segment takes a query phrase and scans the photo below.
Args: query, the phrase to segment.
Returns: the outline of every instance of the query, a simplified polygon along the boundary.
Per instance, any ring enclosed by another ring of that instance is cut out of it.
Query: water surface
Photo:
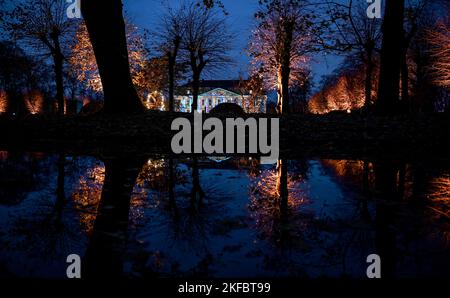
[[[450,208],[450,169],[440,165],[361,160],[280,160],[277,165],[261,165],[256,157],[222,158],[185,158],[175,159],[165,156],[142,158],[138,155],[130,157],[96,157],[48,153],[27,153],[0,151],[0,277],[40,277],[65,278],[67,255],[77,253],[83,258],[83,276],[98,277],[112,276],[131,277],[290,277],[310,278],[325,277],[337,278],[341,277],[366,278],[367,255],[376,253],[382,257],[382,276],[399,277],[449,278],[450,274]]]

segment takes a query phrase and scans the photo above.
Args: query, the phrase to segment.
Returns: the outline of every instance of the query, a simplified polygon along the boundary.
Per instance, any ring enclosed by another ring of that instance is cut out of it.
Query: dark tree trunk
[[[174,41],[174,45],[173,52],[169,53],[168,52],[168,57],[169,79],[169,111],[172,112],[174,111],[174,97],[175,75],[175,70],[178,52],[181,41],[181,38],[177,37]]]
[[[60,153],[58,159],[58,165],[57,186],[57,192],[56,190],[57,198],[57,205],[58,203],[59,202],[64,202],[65,200],[65,183],[64,185],[65,177],[65,155],[64,153]]]
[[[427,179],[425,171],[422,165],[418,164],[413,164],[412,169],[413,180],[412,187],[412,203],[416,204],[421,205],[425,204],[425,199],[426,199],[425,195],[427,188]]]
[[[169,195],[169,199],[170,205],[174,205],[175,203],[175,195],[174,191],[175,183],[174,162],[173,158],[169,158],[169,175],[168,179]]]
[[[7,99],[8,103],[7,106],[7,112],[11,114],[20,115],[26,113],[27,109],[24,101],[19,93],[15,90],[6,90],[8,96]]]
[[[56,97],[58,105],[58,114],[62,117],[65,113],[65,106],[63,80],[63,59],[60,57],[54,57],[54,61],[55,65],[54,66],[55,70],[56,82]]]
[[[406,165],[405,163],[401,163],[399,166],[398,177],[398,198],[403,201],[405,194],[406,174]]]
[[[105,179],[92,235],[85,255],[83,268],[84,272],[83,275],[89,278],[105,278],[112,277],[117,278],[122,275],[122,257],[126,239],[129,217],[131,195],[135,182],[144,162],[139,159],[130,159],[121,157],[112,159],[105,160]]]
[[[374,164],[375,180],[375,185],[379,198],[376,204],[375,227],[375,242],[376,252],[380,257],[382,261],[381,270],[381,277],[389,279],[395,274],[395,267],[398,257],[396,238],[396,234],[392,227],[392,226],[395,221],[395,212],[391,201],[398,201],[398,187],[397,183],[398,165],[390,161],[385,161],[383,162],[378,162]]]
[[[56,200],[53,213],[54,213],[55,217],[55,225],[62,227],[62,221],[63,209],[66,203],[65,196],[65,155],[64,153],[60,153],[59,155],[57,164],[58,168],[57,182],[56,195]]]
[[[399,168],[397,164],[390,161],[380,161],[374,165],[376,189],[384,196],[383,199],[396,200],[398,199],[398,180],[397,182],[398,174],[398,168]]]
[[[138,112],[143,110],[143,106],[139,98],[131,79],[124,22],[122,11],[122,2],[119,0],[101,0],[95,1],[81,0],[81,9],[94,51],[103,87],[104,97],[104,111],[108,113],[123,113]],[[107,16],[107,19],[100,16]]]
[[[197,110],[198,106],[198,98],[200,86],[200,72],[196,71],[194,71],[193,74],[192,89],[192,93],[193,99],[191,111],[192,113]]]
[[[290,67],[291,63],[291,51],[293,34],[294,26],[294,22],[289,20],[283,21],[283,31],[281,35],[283,45],[281,51],[281,57],[279,73],[280,79],[281,88],[280,93],[279,100],[277,104],[277,112],[280,114],[284,114],[289,113],[289,80],[291,69]]]
[[[281,91],[282,104],[281,105],[281,113],[279,114],[285,114],[289,113],[289,85],[290,67],[287,65],[282,68]]]
[[[288,187],[287,166],[287,161],[282,159],[281,159],[277,161],[277,193],[280,200],[281,205],[283,206],[287,206],[288,200]]]
[[[373,63],[373,48],[371,47],[366,49],[366,53],[367,57],[366,58],[366,65],[365,86],[365,98],[364,107],[367,108],[371,105],[372,97],[371,99],[372,87],[372,81],[374,64]]]
[[[361,210],[361,217],[364,221],[369,222],[371,218],[368,206],[368,202],[371,196],[370,189],[370,182],[369,177],[370,173],[369,168],[369,163],[366,159],[363,164],[363,184],[362,186],[363,194]]]
[[[410,104],[409,103],[409,78],[408,80],[409,74],[406,53],[405,53],[402,58],[401,63],[401,106],[402,110],[407,110],[409,111]]]
[[[382,44],[380,66],[380,73],[378,90],[377,109],[379,113],[391,113],[396,112],[399,96],[400,72],[403,41],[404,30],[403,29],[404,7],[404,0],[387,0],[386,3],[384,20],[382,28],[383,35]]]
[[[175,111],[174,110],[174,86],[175,66],[175,62],[173,57],[169,52],[168,56],[168,60],[169,80],[169,103],[168,110],[171,112]]]
[[[58,106],[58,113],[60,116],[64,116],[65,112],[64,88],[63,83],[63,61],[64,57],[61,50],[59,38],[59,31],[53,31],[51,36],[54,46],[53,56],[56,87],[56,98]]]
[[[199,170],[197,157],[193,157],[192,164],[192,186],[191,199],[193,204],[195,205],[195,203],[200,203],[204,196],[205,195],[201,187],[200,182]]]

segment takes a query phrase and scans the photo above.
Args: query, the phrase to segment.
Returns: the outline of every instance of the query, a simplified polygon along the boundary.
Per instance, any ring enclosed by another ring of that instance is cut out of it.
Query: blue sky
[[[223,0],[226,10],[229,14],[227,18],[230,29],[236,34],[236,40],[230,41],[234,50],[230,53],[236,63],[235,65],[224,71],[214,75],[214,79],[230,79],[237,78],[240,72],[247,74],[249,63],[249,59],[245,52],[245,49],[249,39],[251,31],[255,24],[254,15],[258,8],[258,0]],[[176,0],[123,0],[125,10],[138,27],[152,29],[158,22],[158,18],[163,12],[166,6],[162,3],[168,3],[172,6],[176,6],[180,1]],[[313,57],[311,66],[315,82],[319,81],[322,75],[328,74],[339,64],[340,59],[332,55],[325,56],[321,54]]]

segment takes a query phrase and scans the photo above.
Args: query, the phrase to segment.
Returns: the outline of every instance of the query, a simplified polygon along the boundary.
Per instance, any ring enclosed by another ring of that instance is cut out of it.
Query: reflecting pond
[[[167,156],[141,157],[108,157],[72,156],[64,154],[26,153],[0,151],[0,277],[39,277],[66,278],[66,257],[70,254],[81,255],[83,276],[90,277],[260,277],[338,278],[343,277],[366,278],[367,255],[375,253],[381,256],[383,277],[433,277],[446,278],[450,277],[450,168],[440,165],[389,161],[313,159],[309,160],[279,160],[275,165],[261,165],[257,157],[216,158],[198,157],[176,159]]]

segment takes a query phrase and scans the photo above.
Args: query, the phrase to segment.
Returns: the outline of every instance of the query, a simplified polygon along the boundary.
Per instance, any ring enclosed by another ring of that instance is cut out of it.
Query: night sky
[[[229,13],[228,18],[229,27],[232,32],[236,34],[236,40],[232,41],[234,50],[230,53],[235,61],[235,65],[230,67],[225,71],[204,77],[204,79],[212,78],[217,79],[236,79],[241,72],[245,77],[248,73],[249,59],[245,52],[245,49],[255,24],[254,14],[258,8],[258,0],[222,0],[225,6],[225,10]],[[158,22],[158,17],[162,15],[167,2],[174,8],[180,1],[176,0],[123,0],[126,13],[138,27],[149,29],[151,30]],[[320,81],[321,76],[328,74],[334,69],[339,62],[339,58],[332,55],[325,56],[321,54],[312,57],[311,66],[315,82]]]

